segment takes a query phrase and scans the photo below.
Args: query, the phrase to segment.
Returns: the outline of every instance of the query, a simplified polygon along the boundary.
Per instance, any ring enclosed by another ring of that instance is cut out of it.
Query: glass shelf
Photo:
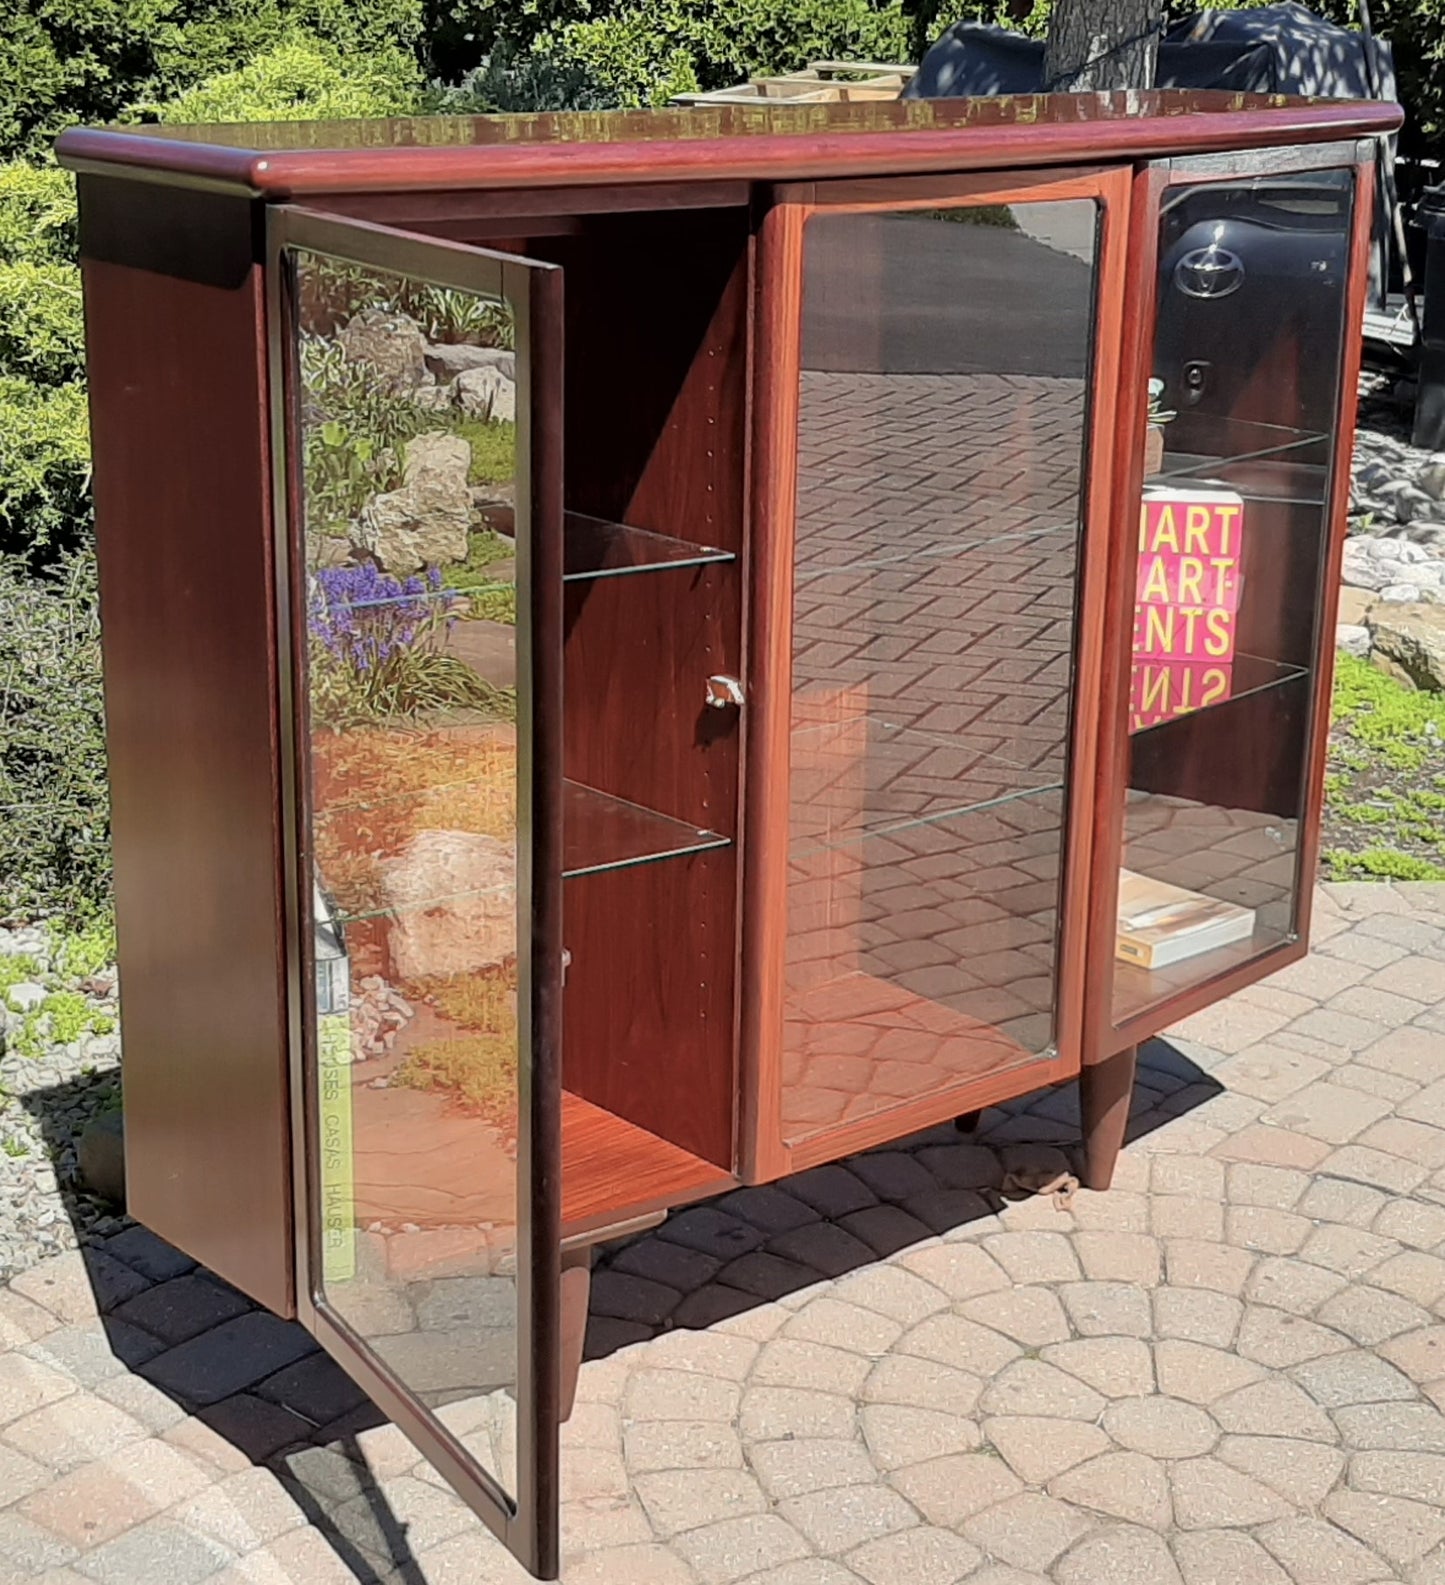
[[[578,582],[645,572],[732,562],[737,559],[733,552],[683,541],[658,533],[569,511],[564,515],[564,582]]]
[[[1231,690],[1226,696],[1131,731],[1131,737],[1141,737],[1192,716],[1203,715],[1239,701],[1245,698],[1287,685],[1310,676],[1309,669],[1243,653],[1239,653],[1232,659]],[[1152,662],[1144,658],[1136,658],[1135,665],[1147,664],[1168,665],[1166,661]]]
[[[727,847],[731,839],[566,779],[562,786],[563,820],[563,875],[569,878]],[[514,893],[515,882],[511,876],[491,885],[454,889],[432,896],[411,897],[399,908],[393,905],[335,911],[335,922],[344,926],[372,919],[424,912],[429,909],[481,901],[484,897]],[[455,789],[439,788],[430,792],[465,791],[483,784],[458,784]],[[383,808],[385,801],[363,806],[356,807]]]
[[[574,511],[565,511],[563,521],[564,582],[580,582],[647,572],[735,562],[736,553],[679,539],[660,533]],[[507,540],[515,537],[514,509],[507,501],[496,501],[479,509],[488,527]]]
[[[727,847],[731,839],[569,780],[563,783],[564,877],[569,878]]]
[[[1318,458],[1329,453],[1330,435],[1249,421],[1186,415],[1165,429],[1166,444],[1179,437],[1170,432],[1177,423],[1183,435],[1201,449],[1168,450],[1161,471],[1146,478],[1146,487],[1167,484],[1204,487],[1213,485],[1233,490],[1247,501],[1322,506],[1328,482],[1326,465]]]

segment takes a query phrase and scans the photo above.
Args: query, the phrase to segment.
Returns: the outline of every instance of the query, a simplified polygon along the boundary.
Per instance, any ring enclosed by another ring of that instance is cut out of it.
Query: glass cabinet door
[[[296,1130],[299,1312],[318,1338],[533,1571],[551,1578],[557,1566],[561,799],[560,758],[560,270],[522,260],[284,207],[270,211],[283,555],[293,764]]]
[[[1061,1012],[1064,921],[1071,856],[1073,707],[1091,490],[1090,454],[1108,455],[1090,436],[1110,404],[1109,347],[1096,334],[1098,307],[1118,289],[1105,270],[1122,227],[1104,220],[1118,188],[1094,175],[1030,187],[1026,179],[966,198],[910,199],[909,184],[874,183],[869,201],[819,201],[799,217],[801,299],[792,531],[788,625],[789,718],[771,739],[788,769],[786,838],[772,864],[784,874],[777,1106],[782,1146],[796,1167],[896,1129],[970,1109],[980,1086],[1018,1086],[1016,1070],[1072,1061],[1077,1019]]]
[[[1289,170],[1192,181],[1177,172],[1158,193],[1153,343],[1137,553],[1131,557],[1133,625],[1112,1004],[1114,1027],[1156,1025],[1170,1000],[1295,940],[1299,927],[1313,745],[1329,703],[1321,679],[1321,615],[1331,546],[1353,235],[1357,173],[1351,168]]]

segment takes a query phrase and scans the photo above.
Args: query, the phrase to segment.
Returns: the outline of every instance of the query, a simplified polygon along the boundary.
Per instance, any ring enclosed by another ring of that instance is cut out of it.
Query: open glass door
[[[1128,523],[1118,598],[1132,609],[1126,713],[1122,668],[1113,705],[1114,749],[1101,758],[1111,780],[1094,949],[1111,961],[1090,980],[1107,988],[1099,1038],[1106,1050],[1121,1050],[1304,954],[1316,858],[1333,651],[1332,586],[1343,540],[1359,331],[1370,235],[1369,165],[1357,166],[1354,144],[1264,152],[1151,167],[1142,175],[1140,291],[1148,305],[1147,408],[1131,431],[1135,468],[1142,448],[1142,505]]]
[[[559,1366],[561,883],[561,270],[547,265],[279,205],[269,211],[282,623],[291,645],[282,702],[291,724],[288,835],[295,870],[290,925],[299,1315],[317,1337],[534,1574],[556,1577]]]

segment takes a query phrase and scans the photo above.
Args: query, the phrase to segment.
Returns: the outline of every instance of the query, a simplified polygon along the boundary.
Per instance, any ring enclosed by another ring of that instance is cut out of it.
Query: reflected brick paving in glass
[[[1081,380],[1005,374],[842,374],[807,369],[802,380],[794,642],[784,1134],[793,1139],[1043,1053],[1052,1036],[1054,948],[1063,815],[1085,386]]]
[[[1007,1169],[1063,1163],[1077,1142],[1077,1098],[1069,1085],[986,1114],[976,1142],[945,1129],[677,1214],[657,1231],[601,1253],[577,1411],[564,1431],[564,1585],[1333,1585],[1338,1581],[1440,1585],[1445,1563],[1445,886],[1324,886],[1316,898],[1317,952],[1264,984],[1191,1019],[1144,1051],[1131,1133],[1112,1192],[1080,1193],[1065,1213],[1043,1198],[1004,1203],[995,1190]],[[352,1585],[518,1585],[525,1578],[458,1499],[298,1328],[266,1315],[140,1228],[34,1268],[0,1291],[0,1581],[52,1585]],[[505,1430],[462,1402],[447,1410],[462,1435]],[[445,1307],[477,1297],[437,1282],[418,1301]]]

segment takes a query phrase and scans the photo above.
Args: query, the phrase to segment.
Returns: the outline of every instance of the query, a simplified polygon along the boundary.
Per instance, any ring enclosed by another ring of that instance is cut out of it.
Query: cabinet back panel
[[[82,177],[81,209],[120,966],[124,988],[125,1098],[130,1213],[260,1302],[290,1314],[293,1285],[281,921],[263,295],[249,202]]]
[[[749,232],[745,210],[597,217],[582,236],[548,239],[536,248],[567,271],[567,506],[679,539],[738,552],[743,542]],[[565,1073],[568,1089],[724,1167],[733,1164],[737,865],[734,848],[568,881],[564,903],[566,944],[573,955],[566,995]],[[738,562],[604,578],[567,585],[564,763],[571,779],[729,837],[737,833],[740,727],[737,711],[708,708],[703,691],[710,673],[738,673],[741,661],[741,568]]]

